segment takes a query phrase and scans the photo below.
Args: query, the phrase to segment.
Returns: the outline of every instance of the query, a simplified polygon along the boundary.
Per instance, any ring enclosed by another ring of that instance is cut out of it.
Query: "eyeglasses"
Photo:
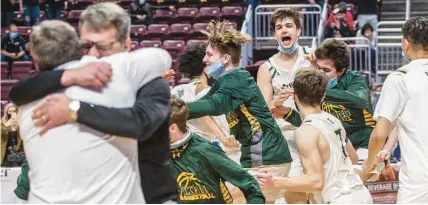
[[[116,41],[110,42],[100,42],[88,41],[80,42],[80,44],[84,53],[87,54],[88,54],[89,50],[94,46],[95,46],[97,50],[101,53],[103,53],[107,52],[112,49],[112,48],[114,44],[119,42],[117,39]]]

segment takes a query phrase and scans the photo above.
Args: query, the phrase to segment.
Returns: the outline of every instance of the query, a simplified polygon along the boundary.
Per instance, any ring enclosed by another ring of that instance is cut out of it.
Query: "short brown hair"
[[[293,85],[294,92],[297,96],[300,102],[307,105],[314,106],[320,105],[322,101],[326,91],[328,82],[328,78],[326,74],[313,68],[303,68],[296,74]]]
[[[247,34],[243,34],[232,27],[229,21],[216,21],[212,20],[209,24],[207,30],[200,31],[208,37],[208,41],[211,46],[217,48],[221,54],[227,54],[231,55],[232,59],[232,64],[235,65],[239,64],[241,56],[241,51],[242,45],[248,42],[251,42],[251,37]]]
[[[349,59],[350,52],[348,48],[348,46],[344,41],[333,39],[328,39],[321,43],[315,51],[315,55],[317,59],[329,59],[333,61],[336,68],[336,72],[339,72],[343,70],[348,68],[350,64]]]
[[[286,18],[291,18],[295,24],[297,29],[300,29],[301,27],[301,17],[298,11],[294,9],[286,8],[279,8],[275,10],[271,17],[270,24],[272,30],[275,31],[275,29],[276,21],[279,20]]]
[[[186,132],[186,122],[189,116],[189,112],[185,102],[182,100],[174,96],[173,95],[171,99],[170,118],[169,125],[175,124],[178,126],[179,130],[183,132],[183,133]]]

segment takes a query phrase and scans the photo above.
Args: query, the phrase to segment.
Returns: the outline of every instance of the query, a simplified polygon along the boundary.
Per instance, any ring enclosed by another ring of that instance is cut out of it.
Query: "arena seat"
[[[148,26],[147,35],[146,33],[146,38],[149,40],[162,40],[164,37],[169,31],[169,25],[167,24],[152,24]]]
[[[20,36],[22,36],[28,43],[29,38],[29,34],[30,35],[32,31],[32,27],[24,26],[19,26],[21,27],[17,27],[18,32]]]
[[[130,31],[131,37],[131,39],[137,41],[141,41],[144,37],[146,33],[147,29],[148,28],[144,25],[131,25]]]
[[[141,41],[140,44],[140,48],[156,47],[162,47],[162,42],[159,40],[143,40],[145,41]]]
[[[133,51],[140,48],[140,43],[137,41],[131,41],[131,51]]]
[[[185,23],[191,23],[195,22],[198,17],[199,13],[197,8],[190,8],[186,7],[184,8],[179,8],[177,11],[176,19],[175,20],[176,22]]]
[[[181,52],[182,52],[185,46],[185,42],[181,40],[167,40],[163,42],[163,48],[168,51],[173,59],[176,59],[177,55]]]
[[[4,101],[10,101],[9,94],[9,92],[12,86],[17,82],[19,81],[17,80],[2,80],[1,83],[1,100]]]
[[[3,80],[7,79],[7,73],[8,63],[6,62],[1,62],[1,80]]]
[[[208,28],[208,23],[197,23],[193,24],[193,30],[191,34],[190,34],[192,39],[207,39],[207,36],[206,36],[199,31],[203,30],[207,30]]]
[[[189,24],[172,24],[170,27],[169,33],[165,36],[165,39],[168,40],[186,40],[188,39],[190,34],[192,31],[192,26]]]
[[[163,24],[171,24],[175,18],[176,17],[176,13],[173,11],[169,10],[157,9],[154,14],[153,18],[156,23]]]
[[[25,78],[29,76],[33,65],[31,61],[14,61],[12,65],[12,78],[15,79],[21,79]]]
[[[191,46],[201,44],[206,44],[209,42],[206,40],[200,40],[196,39],[192,39],[188,41],[187,40],[186,46]]]
[[[223,7],[221,11],[222,11],[222,18],[226,19],[231,21],[238,22],[238,21],[243,19],[243,11],[242,7],[238,6],[226,6],[224,7]]]
[[[67,21],[71,24],[72,24],[76,25],[79,21],[80,17],[83,12],[83,10],[73,10],[69,12],[68,11],[67,17]]]
[[[197,20],[199,22],[208,22],[211,20],[218,20],[221,16],[221,12],[219,7],[201,7],[199,11],[199,16]]]

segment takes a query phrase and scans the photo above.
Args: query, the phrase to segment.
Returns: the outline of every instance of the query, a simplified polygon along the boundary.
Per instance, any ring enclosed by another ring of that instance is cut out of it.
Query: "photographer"
[[[11,167],[12,166],[21,166],[23,159],[23,145],[21,139],[19,135],[19,127],[17,119],[18,108],[14,103],[10,103],[5,106],[4,112],[4,116],[2,120],[1,127],[1,166]]]
[[[353,31],[348,25],[345,19],[345,12],[342,8],[338,8],[333,11],[334,17],[334,21],[327,25],[325,33],[325,38],[330,38],[347,37],[351,37],[355,36]]]

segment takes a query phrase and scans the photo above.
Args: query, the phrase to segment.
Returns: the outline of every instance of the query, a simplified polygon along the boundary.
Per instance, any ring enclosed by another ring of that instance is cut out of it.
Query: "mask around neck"
[[[279,44],[277,48],[280,52],[287,54],[291,54],[295,52],[297,50],[298,46],[299,46],[297,42],[295,43],[294,43],[292,47],[290,49],[286,49],[281,45]]]

